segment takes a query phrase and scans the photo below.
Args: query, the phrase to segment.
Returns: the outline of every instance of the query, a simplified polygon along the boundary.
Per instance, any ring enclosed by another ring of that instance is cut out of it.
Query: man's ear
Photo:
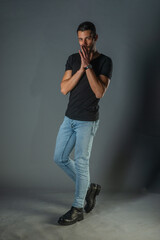
[[[94,39],[96,42],[98,38],[98,34],[96,34],[94,38]]]

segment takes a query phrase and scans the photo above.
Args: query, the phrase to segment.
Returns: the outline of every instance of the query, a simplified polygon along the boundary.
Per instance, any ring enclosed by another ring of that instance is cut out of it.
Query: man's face
[[[93,38],[93,36],[91,32],[91,30],[86,30],[84,31],[78,31],[78,39],[80,46],[84,46],[89,50],[87,51],[91,51],[94,47],[97,39],[97,34],[95,38]]]

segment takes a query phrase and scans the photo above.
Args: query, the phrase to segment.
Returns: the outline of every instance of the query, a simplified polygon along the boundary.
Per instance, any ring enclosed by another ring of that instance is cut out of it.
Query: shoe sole
[[[80,221],[84,219],[84,216],[80,216],[80,217],[71,222],[61,222],[59,221],[57,222],[61,225],[68,226],[66,225],[71,225],[77,222],[78,221]]]
[[[101,186],[99,185],[97,185],[97,188],[95,192],[94,198],[94,202],[92,206],[88,211],[87,208],[84,208],[86,213],[88,213],[93,210],[94,206],[95,208],[96,199],[96,195],[100,195],[99,194],[101,190]]]

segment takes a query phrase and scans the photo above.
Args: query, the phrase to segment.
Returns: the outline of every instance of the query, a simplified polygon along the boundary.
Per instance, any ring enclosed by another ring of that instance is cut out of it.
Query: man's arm
[[[90,86],[96,97],[97,98],[102,98],[104,95],[109,85],[110,81],[110,80],[107,76],[103,75],[100,75],[97,77],[93,69],[88,69],[87,68],[86,73]]]
[[[64,75],[61,82],[61,90],[62,94],[66,95],[69,92],[76,86],[82,76],[85,71],[83,68],[80,68],[72,77],[72,70],[67,70]]]
[[[88,68],[86,71],[86,73],[90,86],[96,97],[97,98],[102,98],[109,85],[110,81],[110,80],[107,76],[103,75],[100,75],[97,77],[93,69]],[[84,67],[88,66],[93,56],[93,52],[89,53],[88,52],[85,46],[81,46],[82,53],[80,50],[79,53],[81,57],[81,67],[86,68]]]

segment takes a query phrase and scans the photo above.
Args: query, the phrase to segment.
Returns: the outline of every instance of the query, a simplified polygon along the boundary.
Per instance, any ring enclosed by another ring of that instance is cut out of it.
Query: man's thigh
[[[55,152],[54,155],[57,156],[57,155],[62,158],[64,158],[68,157],[72,150],[75,144],[76,137],[75,133],[71,127],[70,123],[67,118],[64,118],[64,120],[61,125],[58,132],[56,140]]]
[[[89,158],[90,156],[91,151],[94,137],[98,128],[99,124],[99,120],[97,121],[89,121],[79,122],[79,123],[76,129],[76,136],[75,153],[75,158],[78,157],[78,158],[81,157]]]

